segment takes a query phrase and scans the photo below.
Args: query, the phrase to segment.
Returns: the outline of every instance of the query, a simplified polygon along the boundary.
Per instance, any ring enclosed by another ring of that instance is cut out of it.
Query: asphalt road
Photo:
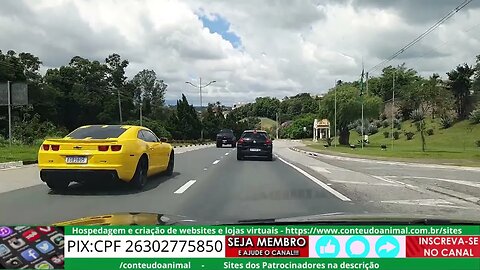
[[[248,219],[290,217],[309,215],[341,213],[375,214],[382,215],[386,213],[407,215],[412,213],[456,218],[480,216],[480,205],[476,203],[480,197],[479,171],[440,169],[339,159],[324,157],[314,157],[289,149],[299,143],[284,141],[274,141],[275,161],[255,160],[236,161],[236,149],[208,147],[178,150],[173,177],[158,176],[151,178],[145,190],[138,192],[125,185],[90,186],[72,185],[65,193],[53,193],[39,180],[36,166],[0,171],[0,224],[45,224],[88,216],[122,212],[150,212],[185,216],[203,223],[232,222]],[[438,187],[436,191],[429,190],[429,186]],[[440,193],[446,190],[453,194]]]

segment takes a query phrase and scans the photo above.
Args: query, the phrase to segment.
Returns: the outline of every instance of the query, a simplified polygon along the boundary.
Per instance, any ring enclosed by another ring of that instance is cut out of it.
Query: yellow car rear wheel
[[[63,191],[67,189],[69,185],[69,181],[58,180],[52,179],[54,180],[47,180],[46,183],[49,188],[54,191]]]
[[[143,157],[139,160],[135,173],[131,182],[136,189],[142,190],[145,186],[147,182],[148,178],[147,179],[148,166],[148,162],[147,158]]]

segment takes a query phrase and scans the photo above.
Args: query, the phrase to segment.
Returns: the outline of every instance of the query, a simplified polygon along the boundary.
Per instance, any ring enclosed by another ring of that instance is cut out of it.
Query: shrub
[[[160,137],[164,137],[170,139],[172,138],[172,137],[171,133],[158,121],[150,119],[145,117],[146,118],[143,118],[142,124],[143,126],[148,128],[154,132],[160,139]],[[133,125],[140,125],[140,121],[138,120],[134,120],[126,122],[126,124]]]
[[[477,147],[480,147],[480,140],[477,140],[475,143]]]
[[[429,129],[426,131],[427,135],[432,136],[430,135],[434,135],[434,130],[430,128],[431,129]]]
[[[64,128],[60,128],[56,127],[53,123],[46,121],[44,122],[40,121],[40,115],[36,114],[32,116],[27,113],[24,116],[24,121],[18,122],[14,124],[12,135],[15,140],[24,144],[34,144],[35,141],[43,139],[47,137],[61,137],[65,136],[67,132]]]
[[[453,124],[453,119],[449,116],[445,116],[447,115],[440,117],[440,124],[443,129],[446,129],[452,126]]]
[[[361,126],[357,126],[356,125],[355,130],[359,135],[362,135],[362,126],[360,125]],[[365,128],[364,133],[366,133],[366,129]]]
[[[424,113],[420,110],[417,109],[417,110],[412,111],[411,115],[410,113],[410,118],[414,121],[412,122],[417,122],[423,120],[424,118]]]
[[[405,137],[406,135],[407,140],[412,140],[415,134],[412,132],[405,132]]]
[[[377,128],[381,128],[382,126],[382,121],[376,120],[375,120],[371,123]]]
[[[393,134],[394,139],[397,140],[398,140],[400,136],[400,132],[398,131],[394,131]]]
[[[395,118],[394,121],[394,127],[398,128],[396,129],[401,129],[401,120],[397,118]]]
[[[390,126],[390,122],[387,120],[383,120],[382,125],[385,129],[386,128]]]
[[[383,132],[384,138],[389,138],[390,136],[390,132],[386,131]]]
[[[480,122],[480,108],[478,108],[471,112],[469,118],[471,122],[475,124],[479,124]]]
[[[387,116],[386,115],[382,113],[380,116],[381,121],[382,120],[386,120],[387,118]]]
[[[366,131],[366,132],[368,135],[372,135],[378,133],[378,130],[377,126],[376,126],[372,124],[370,125],[369,125]]]

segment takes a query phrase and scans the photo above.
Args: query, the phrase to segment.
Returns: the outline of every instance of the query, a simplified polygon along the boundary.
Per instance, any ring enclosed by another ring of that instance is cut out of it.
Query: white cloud
[[[367,69],[390,55],[428,28],[436,20],[459,3],[444,2],[425,11],[428,16],[421,17],[421,12],[411,12],[417,2],[412,0],[407,4],[388,5],[381,1],[313,1],[295,0],[267,1],[246,0],[242,1],[121,0],[54,0],[32,1],[4,0],[5,11],[0,11],[0,31],[2,35],[2,50],[29,51],[40,57],[47,67],[67,64],[71,57],[78,55],[88,58],[102,60],[114,51],[129,60],[128,74],[131,78],[137,72],[144,68],[153,69],[169,86],[166,99],[177,99],[183,91],[194,103],[198,104],[198,90],[185,84],[185,80],[195,80],[201,76],[205,82],[212,80],[218,81],[204,90],[204,103],[219,100],[228,104],[238,101],[250,101],[259,96],[267,95],[281,97],[304,91],[319,93],[327,91],[338,78],[345,81],[358,79],[363,58]],[[391,64],[405,63],[426,75],[435,72],[442,74],[463,62],[473,63],[475,55],[479,54],[480,10],[475,5],[456,14],[453,18]],[[230,30],[240,37],[242,44],[238,49],[220,35],[204,28],[198,14],[213,20],[218,15],[230,22]],[[417,9],[426,9],[422,3]]]

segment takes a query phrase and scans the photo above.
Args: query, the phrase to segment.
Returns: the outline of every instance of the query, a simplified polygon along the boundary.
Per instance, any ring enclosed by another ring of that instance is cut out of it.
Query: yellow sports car
[[[119,180],[131,183],[135,188],[142,189],[147,181],[147,176],[163,172],[168,175],[172,175],[174,167],[174,149],[164,138],[159,139],[152,131],[145,127],[125,125],[90,125],[78,128],[62,139],[49,139],[45,140],[39,150],[38,157],[38,164],[41,179],[53,190],[62,190],[67,188],[70,182],[86,183],[87,182],[100,183],[112,180]]]

